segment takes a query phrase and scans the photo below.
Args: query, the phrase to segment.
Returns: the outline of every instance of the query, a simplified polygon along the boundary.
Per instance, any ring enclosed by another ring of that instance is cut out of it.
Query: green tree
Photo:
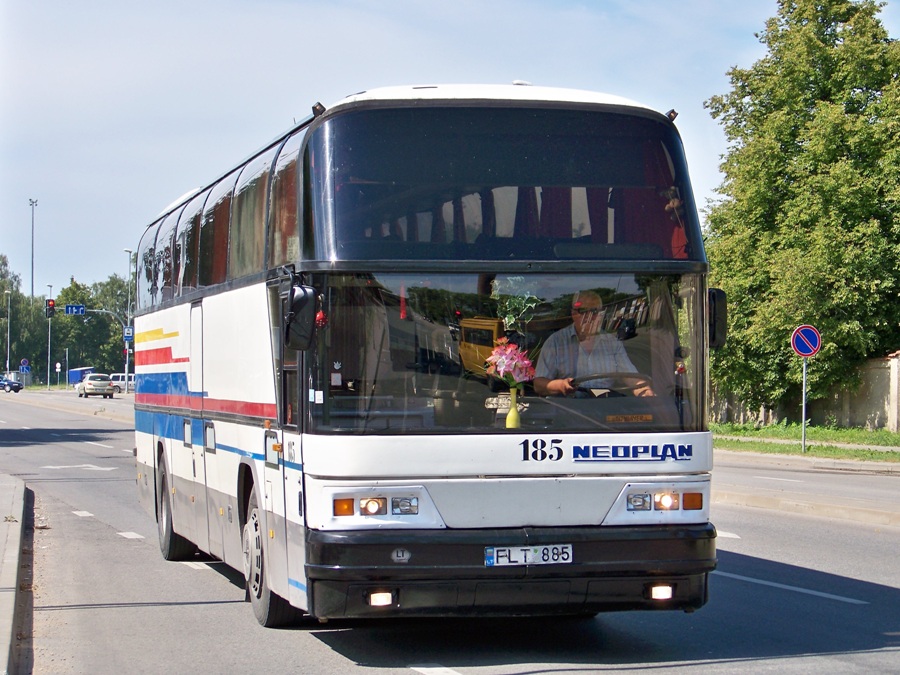
[[[10,369],[16,371],[23,359],[28,359],[35,381],[43,381],[46,373],[47,357],[47,322],[44,312],[44,297],[31,298],[20,291],[21,278],[9,268],[8,259],[5,254],[0,254],[0,290],[4,291],[2,298],[2,315],[4,319],[2,324],[4,348],[6,347],[6,334],[8,329],[10,338],[9,345]],[[6,350],[4,349],[2,364],[5,370]],[[5,290],[11,291],[8,304]],[[7,304],[10,308],[7,316]]]
[[[737,394],[748,404],[776,408],[795,403],[800,395],[802,362],[789,347],[790,334],[801,322],[816,325],[823,337],[822,351],[809,361],[809,398],[821,398],[836,386],[856,383],[859,365],[867,358],[886,355],[900,347],[900,45],[890,39],[877,17],[881,6],[872,0],[778,0],[778,12],[757,37],[768,49],[767,55],[747,69],[735,67],[729,71],[731,91],[705,102],[713,117],[721,122],[730,145],[721,165],[725,178],[708,210],[708,250],[714,284],[728,292],[729,336],[727,345],[713,356],[712,375],[719,389]]]
[[[62,316],[59,310],[54,322],[53,356],[61,362],[68,348],[69,368],[93,366],[98,372],[120,372],[124,366],[123,343],[123,324],[126,320],[125,306],[127,289],[125,280],[113,274],[107,281],[95,283],[89,287],[72,279],[70,285],[60,291],[57,300],[58,307],[62,308],[67,304],[84,305],[87,312],[83,315]]]

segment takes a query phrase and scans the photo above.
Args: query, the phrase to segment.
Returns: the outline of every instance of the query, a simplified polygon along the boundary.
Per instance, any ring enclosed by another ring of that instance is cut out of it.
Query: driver
[[[601,330],[603,301],[595,291],[580,291],[573,295],[571,312],[573,323],[551,335],[541,348],[533,383],[535,391],[540,395],[566,395],[575,392],[578,387],[573,385],[574,378],[603,373],[637,373],[622,344],[616,337]],[[635,378],[634,396],[650,396],[655,395],[645,379]],[[580,383],[584,388],[611,388],[613,378],[602,378]]]

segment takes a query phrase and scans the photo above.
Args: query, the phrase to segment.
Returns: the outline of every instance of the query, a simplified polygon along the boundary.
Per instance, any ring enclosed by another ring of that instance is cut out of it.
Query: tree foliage
[[[93,366],[99,372],[119,372],[124,369],[123,338],[123,324],[127,322],[128,287],[125,279],[113,274],[107,281],[88,286],[71,279],[70,284],[58,293],[56,299],[57,310],[50,322],[50,384],[55,384],[55,363],[60,362],[62,371],[60,381],[64,383],[66,368]],[[31,366],[34,381],[45,383],[48,370],[48,320],[45,315],[44,304],[45,296],[32,298],[20,292],[21,278],[9,269],[7,256],[0,253],[0,296],[3,300],[0,327],[3,332],[4,353],[2,359],[4,368],[7,327],[8,322],[10,339],[9,348],[11,370],[17,370],[22,359],[27,359]],[[85,305],[86,315],[64,315],[65,304]],[[8,316],[5,290],[10,290],[9,303],[10,307]]]
[[[868,358],[883,356],[900,348],[900,94],[900,43],[890,40],[877,17],[881,6],[872,0],[778,0],[778,12],[757,37],[768,49],[767,55],[747,69],[735,67],[729,71],[731,91],[705,102],[713,117],[721,122],[730,145],[721,167],[725,177],[716,200],[708,209],[708,250],[714,284],[728,292],[729,332],[728,344],[713,357],[712,375],[719,389],[738,394],[746,403],[776,408],[795,401],[800,396],[802,362],[790,348],[790,334],[800,323],[814,324],[824,338],[820,353],[809,360],[808,397],[819,399],[838,386],[856,383],[859,365]]]

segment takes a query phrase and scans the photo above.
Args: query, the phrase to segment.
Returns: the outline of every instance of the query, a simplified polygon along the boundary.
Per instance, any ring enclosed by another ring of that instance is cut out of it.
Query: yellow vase
[[[517,405],[517,398],[518,388],[510,388],[510,406],[506,418],[506,428],[520,428],[520,417]]]

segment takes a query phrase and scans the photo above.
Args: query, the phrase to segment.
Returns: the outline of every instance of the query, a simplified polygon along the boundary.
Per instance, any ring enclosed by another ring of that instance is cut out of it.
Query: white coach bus
[[[625,99],[590,92],[513,85],[396,87],[357,93],[328,108],[316,103],[311,116],[208,185],[166,210],[142,235],[138,251],[135,418],[139,499],[157,519],[161,552],[170,561],[204,552],[245,573],[249,597],[259,623],[271,627],[305,614],[314,618],[561,614],[583,615],[612,610],[701,608],[707,600],[707,576],[716,567],[715,528],[709,521],[712,440],[707,424],[708,350],[725,340],[725,296],[706,285],[708,265],[680,138],[671,118]],[[528,374],[516,392],[459,354],[486,336],[507,340],[537,365],[537,380]],[[563,384],[552,394],[541,380]]]

